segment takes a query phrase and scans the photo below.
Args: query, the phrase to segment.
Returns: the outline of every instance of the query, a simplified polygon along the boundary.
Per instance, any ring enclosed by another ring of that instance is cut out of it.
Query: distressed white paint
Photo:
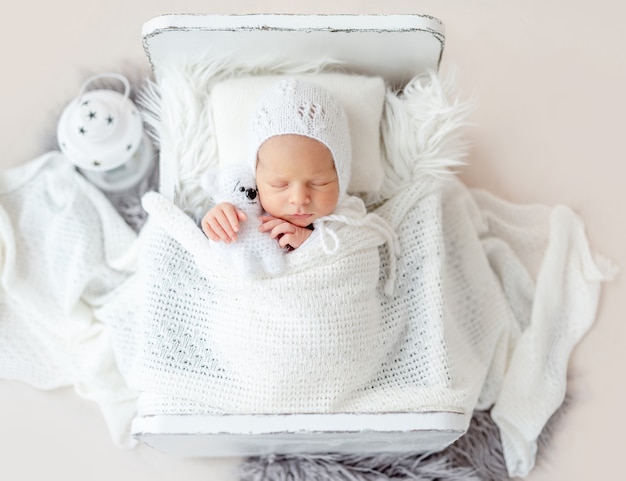
[[[144,48],[158,76],[159,66],[164,65],[171,59],[186,55],[228,56],[234,63],[251,64],[267,58],[306,63],[326,59],[333,59],[345,63],[348,70],[357,73],[384,76],[389,83],[399,85],[428,68],[437,70],[444,45],[445,28],[439,20],[429,16],[415,15],[273,15],[164,15],[148,21],[143,28]]]
[[[165,415],[140,417],[133,421],[133,431],[136,438],[161,451],[183,457],[211,457],[261,455],[273,453],[287,453],[356,452],[360,453],[389,452],[427,452],[440,450],[453,442],[466,431],[470,418],[467,414],[451,412],[413,412],[415,413],[339,414],[228,415]]]

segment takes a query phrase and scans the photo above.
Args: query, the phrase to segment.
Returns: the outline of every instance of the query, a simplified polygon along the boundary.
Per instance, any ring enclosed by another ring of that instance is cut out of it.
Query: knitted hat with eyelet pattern
[[[263,143],[273,136],[291,134],[302,135],[316,140],[325,145],[331,152],[338,177],[340,194],[346,193],[350,179],[351,149],[348,121],[343,109],[327,90],[316,84],[289,77],[280,80],[263,95],[253,116],[251,128],[251,152],[250,159],[255,170],[258,151]]]

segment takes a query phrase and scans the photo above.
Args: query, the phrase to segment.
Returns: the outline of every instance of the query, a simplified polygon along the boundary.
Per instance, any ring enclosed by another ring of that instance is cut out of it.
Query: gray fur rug
[[[509,480],[498,430],[488,411],[476,411],[473,416],[467,433],[443,451],[429,455],[413,454],[341,455],[337,454],[315,455],[278,455],[250,458],[241,466],[240,481],[439,481],[502,481]],[[537,461],[540,462],[549,441],[569,402],[567,399],[547,423],[539,438]]]
[[[488,411],[475,411],[467,433],[443,451],[432,454],[396,454],[382,453],[374,455],[344,454],[304,455],[277,455],[249,458],[240,467],[240,481],[441,481],[505,481],[510,479],[507,472],[498,430]],[[138,185],[125,191],[105,194],[123,218],[135,231],[139,231],[145,222],[146,214],[141,205],[141,198],[145,192],[158,189],[158,165],[156,165]],[[537,457],[537,462],[541,462],[542,457],[556,427],[570,402],[570,395],[547,423],[539,438]],[[132,75],[125,74],[134,86],[131,96],[133,100],[145,76],[139,71]],[[56,139],[48,138],[46,149],[57,149]],[[101,84],[98,88],[116,88],[112,85]]]

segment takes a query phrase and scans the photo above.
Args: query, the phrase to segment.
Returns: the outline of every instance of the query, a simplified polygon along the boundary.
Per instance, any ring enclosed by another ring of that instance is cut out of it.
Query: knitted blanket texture
[[[385,178],[380,192],[363,198],[371,217],[357,225],[338,218],[326,226],[338,242],[336,250],[325,249],[318,231],[302,247],[286,255],[286,270],[279,275],[252,279],[236,275],[219,259],[207,256],[206,240],[188,213],[198,214],[202,205],[197,187],[180,191],[175,203],[154,192],[143,197],[149,220],[135,234],[101,193],[71,168],[61,154],[54,152],[0,174],[0,378],[21,380],[41,389],[72,385],[80,394],[99,403],[118,444],[133,445],[128,432],[133,415],[221,412],[367,412],[449,410],[467,413],[486,411],[499,430],[508,476],[525,476],[534,465],[541,430],[565,399],[568,356],[594,320],[601,283],[611,278],[610,263],[591,253],[582,222],[568,207],[520,206],[507,203],[485,192],[467,189],[448,169],[460,163],[464,150],[458,136],[465,119],[465,105],[447,103],[444,85],[433,75],[410,82],[402,94],[388,92],[383,127],[385,146]],[[167,92],[163,92],[163,109],[154,121],[168,159],[185,143],[167,141],[187,127],[168,108]],[[174,180],[182,185],[206,166],[181,163]],[[395,235],[384,235],[375,219],[382,219]],[[261,479],[250,470],[250,479]]]
[[[355,412],[445,410],[469,412],[491,408],[492,417],[498,426],[510,475],[524,475],[533,467],[539,433],[564,400],[568,359],[572,349],[593,322],[600,284],[607,277],[590,254],[580,220],[566,207],[511,206],[485,193],[470,191],[457,181],[424,178],[418,187],[403,190],[376,210],[398,233],[397,280],[392,297],[383,294],[391,254],[381,239],[347,226],[338,230],[344,249],[331,258],[311,245],[289,264],[287,275],[259,282],[226,277],[225,271],[202,272],[192,253],[158,226],[148,231],[143,282],[148,309],[139,333],[139,359],[129,377],[132,387],[145,394],[141,415],[216,412]],[[182,210],[178,219],[171,212],[161,223],[181,232]],[[301,285],[314,287],[303,294]],[[153,210],[153,218],[163,215]]]
[[[119,311],[109,318],[107,307],[125,288],[135,269],[124,261],[136,238],[134,231],[126,224],[101,192],[76,172],[64,156],[57,152],[51,152],[30,162],[0,173],[0,377],[25,382],[43,390],[73,385],[78,394],[98,403],[111,428],[112,435],[119,444],[132,445],[134,441],[128,438],[128,425],[136,409],[136,393],[132,392],[119,372],[111,342],[110,321],[120,322],[125,317]]]

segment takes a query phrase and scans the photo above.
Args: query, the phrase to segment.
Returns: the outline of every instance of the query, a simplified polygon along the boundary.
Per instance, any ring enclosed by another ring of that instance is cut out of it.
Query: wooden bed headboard
[[[289,62],[296,61],[303,64],[326,59],[342,62],[347,70],[358,74],[382,76],[389,85],[400,86],[414,76],[427,70],[437,70],[442,56],[445,40],[445,28],[441,21],[431,16],[419,15],[315,15],[269,14],[232,15],[170,14],[156,17],[145,23],[142,32],[144,48],[158,80],[159,67],[180,56],[227,55],[234,63],[251,64],[265,58]]]

